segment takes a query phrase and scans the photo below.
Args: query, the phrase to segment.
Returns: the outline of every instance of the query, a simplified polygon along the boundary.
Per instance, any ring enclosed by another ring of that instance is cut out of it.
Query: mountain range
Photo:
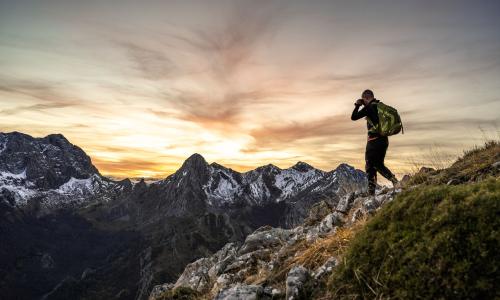
[[[143,180],[136,182],[126,179],[117,181],[102,175],[82,149],[70,143],[63,135],[55,134],[40,138],[17,132],[0,133],[0,294],[7,299],[146,299],[155,285],[176,280],[186,265],[201,257],[210,256],[229,242],[241,242],[256,229],[265,225],[287,229],[295,227],[303,222],[312,206],[322,201],[334,207],[343,199],[354,193],[363,192],[366,186],[365,173],[343,163],[331,171],[322,171],[304,162],[299,162],[290,168],[282,169],[271,164],[241,173],[216,163],[208,163],[199,153],[189,156],[176,172],[163,179],[148,183]]]

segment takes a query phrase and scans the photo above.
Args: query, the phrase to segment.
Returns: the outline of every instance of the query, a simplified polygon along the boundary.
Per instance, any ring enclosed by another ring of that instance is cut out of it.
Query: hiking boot
[[[390,180],[393,185],[393,191],[395,192],[399,189],[401,188],[401,182],[397,180],[397,179],[394,175]]]
[[[396,176],[394,176],[390,179],[392,183],[392,186],[395,188],[399,188],[401,184],[400,185],[398,178],[397,180]]]

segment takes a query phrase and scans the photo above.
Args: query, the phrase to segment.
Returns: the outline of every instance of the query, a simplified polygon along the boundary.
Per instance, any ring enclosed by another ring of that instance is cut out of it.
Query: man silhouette
[[[392,183],[395,188],[398,180],[390,170],[385,166],[384,161],[389,142],[387,136],[381,136],[375,127],[379,122],[377,107],[379,100],[375,99],[373,91],[366,89],[362,94],[362,99],[357,100],[355,103],[355,107],[352,113],[351,120],[355,121],[364,117],[367,119],[368,136],[365,155],[365,169],[368,179],[368,192],[372,197],[375,193],[377,180],[376,176],[378,171],[380,174],[392,182]],[[360,111],[359,108],[363,105],[364,106]]]

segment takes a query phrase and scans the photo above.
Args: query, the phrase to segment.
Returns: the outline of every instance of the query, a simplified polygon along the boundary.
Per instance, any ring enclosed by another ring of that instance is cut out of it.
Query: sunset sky
[[[400,175],[422,164],[438,164],[487,139],[500,137],[500,1],[130,1],[102,1],[0,0],[0,132],[19,131],[39,137],[52,133],[61,133],[88,153],[102,174],[120,177],[162,177],[174,172],[191,153],[200,153],[210,162],[215,161],[239,171],[245,171],[269,163],[285,168],[301,160],[324,170],[332,170],[342,161],[364,170],[364,150],[366,142],[366,121],[350,121],[353,104],[365,88],[373,89],[376,97],[400,110],[406,134],[392,137],[386,163]]]

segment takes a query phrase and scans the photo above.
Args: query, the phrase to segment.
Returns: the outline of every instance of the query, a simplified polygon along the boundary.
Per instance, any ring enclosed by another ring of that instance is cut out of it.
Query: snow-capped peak
[[[223,206],[232,204],[239,200],[247,202],[252,205],[262,205],[266,203],[274,202],[275,203],[292,199],[307,189],[314,187],[314,191],[320,193],[326,190],[338,189],[338,177],[353,178],[359,179],[359,171],[347,165],[341,166],[335,170],[330,172],[325,172],[315,168],[304,162],[299,162],[292,167],[285,169],[281,169],[275,165],[269,164],[244,173],[240,173],[215,163],[209,165],[210,173],[207,183],[203,186],[207,199],[208,205]]]

